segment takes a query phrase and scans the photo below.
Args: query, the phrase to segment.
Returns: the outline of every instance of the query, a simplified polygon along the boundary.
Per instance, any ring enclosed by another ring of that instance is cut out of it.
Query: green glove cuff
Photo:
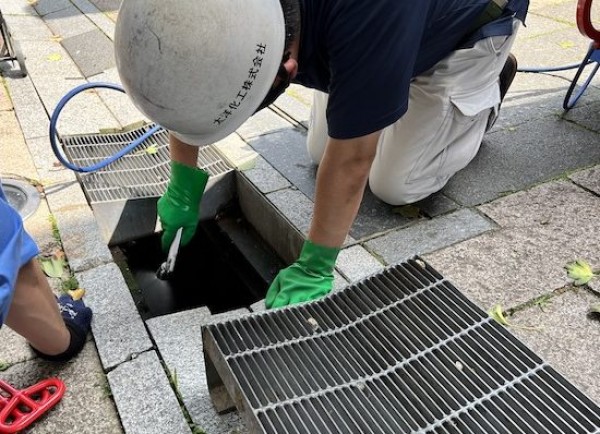
[[[175,161],[171,161],[171,174],[169,188],[176,191],[184,191],[192,203],[199,203],[204,191],[210,175],[204,170],[186,165]]]
[[[322,246],[314,243],[307,239],[304,243],[297,263],[314,273],[322,275],[332,275],[337,257],[340,251],[340,248],[328,247]]]

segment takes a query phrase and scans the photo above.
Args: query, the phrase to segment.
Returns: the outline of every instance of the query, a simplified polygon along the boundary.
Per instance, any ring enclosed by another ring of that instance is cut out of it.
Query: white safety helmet
[[[284,50],[285,28],[283,13],[279,0],[124,0],[119,11],[114,39],[116,64],[124,89],[137,108],[151,120],[169,130],[182,141],[199,146],[214,143],[232,133],[256,111],[272,86],[281,63]]]

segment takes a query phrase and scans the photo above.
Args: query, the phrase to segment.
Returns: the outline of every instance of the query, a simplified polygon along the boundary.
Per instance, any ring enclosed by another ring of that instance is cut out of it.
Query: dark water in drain
[[[208,307],[212,313],[218,313],[248,306],[264,298],[267,288],[267,284],[248,263],[243,256],[213,222],[203,222],[199,226],[194,239],[186,246],[181,247],[177,258],[174,272],[167,282],[156,277],[156,272],[162,262],[166,261],[166,254],[162,252],[159,235],[154,235],[123,244],[117,248],[128,267],[138,288],[132,292],[141,315],[144,319],[204,306]]]

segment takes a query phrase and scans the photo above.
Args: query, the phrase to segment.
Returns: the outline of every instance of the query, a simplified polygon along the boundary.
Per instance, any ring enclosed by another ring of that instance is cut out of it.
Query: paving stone
[[[19,128],[18,122],[12,111],[2,111],[0,114],[0,135],[3,139],[3,143],[0,143],[0,150],[2,150],[3,154],[7,154],[15,146],[24,146],[24,140]]]
[[[211,316],[209,309],[201,308],[155,318],[147,320],[147,325],[160,353],[171,375],[177,375],[177,388],[187,410],[195,424],[206,433],[215,434],[228,434],[234,432],[245,432],[244,426],[237,411],[220,416],[216,411],[209,394],[204,363],[202,335],[202,326],[214,322],[232,320],[249,313],[245,308],[217,315]]]
[[[4,325],[0,330],[0,370],[4,370],[8,366],[35,358],[35,355],[25,339],[9,328],[8,326]]]
[[[580,62],[588,48],[589,40],[582,36],[575,25],[566,21],[570,21],[575,18],[575,8],[572,3],[573,11],[566,20],[562,15],[558,20],[551,19],[546,10],[543,17],[532,13],[527,19],[527,26],[521,27],[512,49],[516,54],[518,58],[522,58],[521,66],[534,66],[543,67],[556,66]],[[535,59],[535,65],[531,65],[532,60],[528,59]]]
[[[49,40],[53,34],[41,17],[30,15],[5,15],[3,11],[3,16],[8,24],[13,40],[19,42],[27,40]]]
[[[82,77],[81,73],[75,64],[59,42],[51,40],[24,40],[21,44],[26,60],[27,69],[31,79],[35,81],[36,88],[44,81],[51,80],[56,81],[59,76],[62,82],[66,76],[70,79]]]
[[[261,136],[249,141],[249,144],[269,163],[286,178],[297,188],[309,198],[313,198],[315,189],[315,178],[317,166],[313,164],[306,149],[306,135],[300,131],[296,130],[287,130],[279,132]]]
[[[284,131],[258,137],[249,141],[250,145],[255,149],[285,178],[309,198],[314,198],[317,167],[310,158],[306,149],[306,134],[297,130]],[[413,219],[407,218],[395,212],[395,207],[385,203],[377,198],[367,186],[359,211],[350,231],[351,237],[358,240],[365,239],[373,235],[410,224]],[[433,205],[434,200],[428,199],[416,205],[438,212],[446,212],[457,207],[450,199],[444,198],[442,203],[437,207]]]
[[[58,135],[92,134],[104,129],[120,128],[120,124],[107,107],[99,96],[93,91],[79,92],[75,97],[69,100],[60,113],[56,127]],[[54,113],[55,108],[65,95],[73,90],[78,86],[86,82],[82,79],[65,80],[57,79],[45,81],[38,85],[37,89],[42,100],[45,106],[50,113]]]
[[[305,196],[302,192],[294,189],[286,189],[267,194],[267,199],[291,222],[293,226],[306,236],[308,232],[312,218],[313,206],[312,201]]]
[[[47,202],[41,193],[39,203],[33,213],[25,219],[24,224],[26,231],[32,236],[39,248],[41,255],[47,255],[51,252],[53,253],[61,247],[59,243],[53,235],[52,218]]]
[[[594,88],[588,87],[584,92],[574,107],[565,114],[564,118],[568,120],[600,134],[600,120],[597,114],[600,108],[599,94]]]
[[[236,134],[230,134],[229,136],[212,145],[214,149],[216,149],[223,159],[229,163],[231,167],[234,167],[240,170],[250,169],[254,167],[258,154]]]
[[[255,303],[250,306],[250,311],[255,312],[261,312],[266,311],[265,299],[262,299]]]
[[[385,267],[363,247],[359,245],[355,245],[341,250],[341,251],[336,262],[336,268],[351,282],[356,282],[380,271]]]
[[[37,15],[36,11],[24,0],[20,1],[10,0],[0,0],[0,8],[3,12],[3,16],[16,15]]]
[[[125,94],[112,89],[97,88],[96,91],[102,100],[122,127],[126,127],[139,122],[151,123],[151,121],[135,107],[130,98]],[[116,67],[106,70],[101,73],[88,78],[89,82],[107,83],[116,84],[122,86]]]
[[[396,264],[416,255],[423,255],[473,237],[490,230],[496,226],[480,214],[470,209],[462,209],[447,215],[441,216],[431,220],[417,223],[407,228],[395,231],[369,241],[365,244],[366,248],[382,259],[388,264]]]
[[[568,0],[550,0],[548,1],[542,1],[531,4],[529,8],[529,16],[537,15],[542,16],[553,18],[554,17],[553,21],[563,21],[570,22],[571,16],[575,11],[574,6],[572,2]],[[569,6],[567,13],[563,12],[562,16],[555,13],[557,7],[559,7],[561,11],[564,10],[565,5]]]
[[[92,3],[100,10],[104,12],[111,12],[118,11],[120,7],[121,3],[121,0],[91,0]]]
[[[57,212],[82,207],[87,207],[88,203],[80,184],[75,179],[72,183],[52,184],[46,188],[46,196],[54,211]]]
[[[89,77],[115,67],[115,61],[112,41],[104,33],[97,29],[64,39],[62,43],[82,72],[85,77]]]
[[[241,176],[243,176],[251,182],[261,193],[266,194],[279,190],[287,188],[291,186],[291,183],[275,169],[263,158],[259,156],[255,161],[254,167],[241,172]]]
[[[72,0],[73,4],[108,37],[108,38],[112,40],[114,36],[115,22],[112,20],[104,13],[96,7],[97,6],[87,0]]]
[[[265,108],[254,115],[238,128],[237,133],[246,141],[258,136],[292,128],[293,124],[285,120],[268,108]]]
[[[296,122],[300,124],[305,128],[308,128],[308,124],[310,116],[311,110],[310,104],[308,104],[301,100],[292,96],[287,92],[277,97],[277,100],[272,104],[279,109]]]
[[[600,404],[600,376],[598,376],[598,367],[600,363],[600,353],[597,346],[600,341],[600,330],[598,319],[588,315],[589,307],[594,303],[600,302],[600,297],[583,289],[576,292],[571,291],[554,298],[542,308],[536,306],[516,313],[507,319],[515,326],[508,329],[519,338],[540,357],[563,375],[597,404]]]
[[[178,401],[155,351],[151,351],[139,355],[133,360],[120,365],[108,373],[108,380],[121,418],[122,424],[127,434],[190,434],[191,430],[187,423]]]
[[[68,0],[37,0],[33,6],[38,14],[42,16],[50,13],[59,11],[65,9],[72,8],[72,3]]]
[[[30,386],[46,378],[57,377],[65,382],[66,388],[65,394],[59,403],[42,418],[37,421],[30,429],[22,432],[41,434],[71,433],[92,434],[100,433],[113,434],[123,434],[123,430],[108,387],[106,378],[102,370],[95,350],[93,341],[88,341],[81,353],[73,360],[66,363],[55,363],[47,362],[37,359],[15,365],[2,373],[2,379],[20,389]]]
[[[63,9],[44,15],[44,20],[55,35],[60,36],[65,41],[78,35],[93,31],[96,29],[95,25],[71,3],[69,6]],[[90,46],[88,49],[92,48],[94,46]]]
[[[335,270],[334,269],[334,274],[333,291],[338,291],[350,285],[350,282],[344,277]]]
[[[476,205],[491,201],[510,192],[521,190],[562,175],[566,172],[600,162],[600,147],[598,143],[600,138],[597,134],[559,119],[543,119],[533,123],[523,124],[511,132],[489,134],[475,159],[464,169],[455,175],[443,190],[444,194],[463,205]]]
[[[45,110],[43,105],[40,101],[32,82],[28,77],[24,79],[7,79],[6,83],[8,86],[10,94],[20,125],[23,136],[27,139],[44,136],[48,136],[49,126],[49,118]]]
[[[93,333],[104,368],[108,370],[130,359],[133,355],[141,353],[150,349],[152,345],[134,302],[129,289],[118,267],[114,264],[109,264],[94,269],[76,274],[77,279],[81,287],[85,289],[86,293],[84,300],[94,313],[92,328]]]
[[[486,310],[499,303],[507,309],[570,283],[563,266],[581,257],[592,264],[600,264],[600,241],[596,235],[600,230],[597,216],[600,211],[600,198],[566,181],[543,184],[530,190],[510,195],[478,209],[495,221],[501,228],[425,256],[427,261],[460,289],[474,302]]]
[[[570,175],[569,178],[573,181],[579,185],[600,195],[600,165],[592,168],[576,172]]]
[[[81,271],[112,262],[112,257],[108,248],[100,234],[98,226],[93,213],[87,206],[80,206],[78,207],[71,207],[60,210],[53,210],[57,225],[70,266],[74,271]]]
[[[44,187],[46,194],[51,194],[59,191],[72,184],[77,182],[74,172],[62,165],[52,151],[48,136],[44,136],[27,140],[27,144],[37,169],[41,183]]]
[[[12,101],[11,100],[10,95],[6,86],[5,85],[3,80],[0,80],[0,111],[12,111],[13,109]]]
[[[390,205],[377,198],[371,191],[369,187],[367,187],[364,194],[359,210],[350,230],[350,235],[357,240],[364,240],[396,228],[404,227],[412,223],[420,217],[407,217],[396,211],[398,208]],[[420,207],[419,203],[413,206]]]
[[[286,90],[286,94],[297,100],[303,104],[309,107],[312,105],[314,90],[310,88],[297,84],[291,84]]]

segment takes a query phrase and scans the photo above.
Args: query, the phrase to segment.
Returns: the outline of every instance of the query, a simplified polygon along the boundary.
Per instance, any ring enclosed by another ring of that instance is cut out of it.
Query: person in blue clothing
[[[279,272],[266,293],[266,307],[279,307],[320,298],[331,291],[336,258],[355,218],[367,183],[376,196],[393,205],[410,204],[440,190],[455,173],[465,167],[476,156],[484,135],[494,123],[503,98],[516,73],[517,63],[510,51],[520,25],[525,21],[529,0],[241,0],[190,2],[155,0],[129,0],[122,3],[115,35],[117,65],[122,83],[135,105],[147,116],[170,131],[171,175],[167,190],[158,203],[158,213],[163,229],[163,248],[167,250],[178,228],[183,227],[182,243],[187,244],[193,235],[198,221],[198,209],[209,174],[197,168],[198,147],[211,144],[233,132],[254,113],[274,101],[291,82],[315,89],[307,142],[308,152],[318,167],[313,217],[308,235],[297,261]]]
[[[53,361],[66,361],[78,354],[85,344],[92,317],[92,311],[80,300],[74,300],[70,295],[62,295],[56,299],[36,257],[39,253],[37,245],[23,227],[23,220],[16,210],[8,203],[0,182],[0,327],[5,324],[26,339],[34,351],[40,358]]]

